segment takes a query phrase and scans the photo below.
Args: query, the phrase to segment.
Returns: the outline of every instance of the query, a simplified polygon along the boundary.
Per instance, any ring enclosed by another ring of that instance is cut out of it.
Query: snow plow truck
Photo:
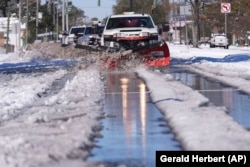
[[[90,38],[97,38],[89,40],[96,41],[96,45],[86,46],[78,46],[78,48],[93,49],[93,48],[99,51],[104,51],[108,53],[119,53],[117,57],[112,57],[108,54],[104,59],[102,56],[101,61],[109,65],[111,68],[116,66],[117,62],[120,62],[126,60],[131,60],[131,54],[134,58],[139,59],[148,66],[159,67],[167,67],[170,63],[170,55],[168,46],[166,42],[161,37],[158,28],[155,24],[152,18],[149,14],[137,14],[133,12],[125,12],[122,14],[112,15],[108,17],[106,23],[102,32],[99,37],[93,36]]]

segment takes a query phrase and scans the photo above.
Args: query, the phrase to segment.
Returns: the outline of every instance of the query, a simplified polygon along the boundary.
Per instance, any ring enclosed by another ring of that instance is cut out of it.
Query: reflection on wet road
[[[250,96],[246,94],[240,92],[236,89],[232,87],[227,86],[220,83],[203,77],[183,70],[171,68],[173,69],[170,72],[174,77],[177,80],[179,80],[186,85],[191,87],[196,90],[198,90],[210,100],[214,105],[221,106],[225,106],[228,110],[228,114],[236,121],[243,126],[250,129]]]
[[[92,152],[93,156],[88,159],[90,160],[101,161],[111,166],[117,164],[125,164],[128,166],[146,166],[150,167],[155,166],[155,150],[181,150],[181,148],[171,132],[167,126],[160,111],[150,102],[150,98],[146,86],[143,81],[137,78],[134,73],[110,73],[106,74],[107,86],[106,93],[105,108],[104,110],[107,116],[102,122],[104,128],[101,132],[104,138],[100,138],[96,143],[99,147],[94,148]]]

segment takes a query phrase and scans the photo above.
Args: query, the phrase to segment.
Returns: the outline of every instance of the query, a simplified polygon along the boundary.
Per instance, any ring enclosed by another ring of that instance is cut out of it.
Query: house
[[[23,46],[24,42],[23,38],[25,38],[25,34],[22,32],[21,31],[21,25],[19,20],[17,17],[11,16],[8,21],[8,17],[0,17],[0,46],[2,53],[5,48],[6,50],[7,42],[8,44],[8,52],[13,52],[22,46]]]

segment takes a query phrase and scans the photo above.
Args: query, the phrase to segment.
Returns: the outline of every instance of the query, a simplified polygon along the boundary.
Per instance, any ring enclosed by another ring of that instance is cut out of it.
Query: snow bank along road
[[[13,74],[7,80],[5,75],[1,75],[0,94],[1,92],[0,106],[1,110],[0,115],[0,167],[18,166],[22,167],[35,166],[84,166],[83,161],[89,154],[89,150],[93,145],[92,141],[95,136],[96,130],[100,129],[99,125],[98,118],[102,117],[103,86],[99,72],[95,67],[90,67],[75,71],[73,79],[67,81],[60,91],[57,93],[44,96],[44,92],[51,87],[55,80],[59,80],[69,72],[65,70],[61,70],[54,72],[49,72],[41,75],[33,74],[26,75],[22,74]]]
[[[235,122],[226,112],[226,108],[222,107],[210,106],[207,98],[202,95],[197,91],[195,91],[188,87],[173,79],[171,75],[164,75],[160,73],[148,71],[144,69],[137,70],[140,77],[144,78],[151,93],[152,99],[157,106],[163,113],[168,123],[172,128],[177,138],[182,144],[185,150],[250,150],[250,132]]]

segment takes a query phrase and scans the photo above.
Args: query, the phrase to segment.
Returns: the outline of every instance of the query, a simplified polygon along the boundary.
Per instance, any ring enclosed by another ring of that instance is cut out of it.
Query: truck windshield
[[[152,20],[151,21],[150,17],[118,17],[120,18],[116,17],[118,18],[110,18],[107,25],[106,29],[122,28],[135,27],[139,27],[154,28]]]

